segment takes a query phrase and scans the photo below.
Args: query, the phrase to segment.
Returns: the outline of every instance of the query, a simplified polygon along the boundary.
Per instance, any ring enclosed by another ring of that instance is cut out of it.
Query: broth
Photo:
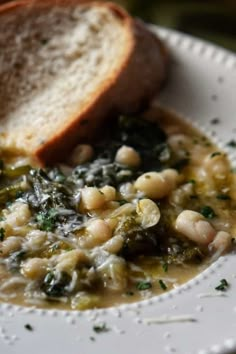
[[[144,120],[122,117],[113,122],[101,139],[92,146],[82,145],[76,148],[66,165],[58,165],[44,170],[26,165],[18,158],[2,155],[0,200],[1,204],[0,239],[0,299],[15,304],[48,308],[84,310],[90,308],[107,307],[141,300],[170,290],[191,279],[204,269],[214,260],[232,247],[235,231],[236,209],[235,176],[225,153],[221,151],[206,137],[171,113],[158,109],[151,109]]]

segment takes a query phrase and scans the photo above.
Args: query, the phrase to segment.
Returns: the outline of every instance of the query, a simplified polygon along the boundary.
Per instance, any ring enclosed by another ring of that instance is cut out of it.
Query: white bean
[[[70,274],[74,271],[78,264],[82,264],[87,262],[88,261],[87,257],[83,251],[78,249],[74,250],[72,250],[59,255],[58,259],[58,263],[56,266],[56,270]]]
[[[103,193],[98,190],[98,188],[94,187],[87,187],[81,190],[81,200],[83,208],[89,210],[99,209],[102,208],[106,201],[104,196]]]
[[[35,230],[31,230],[27,235],[27,240],[25,244],[26,247],[31,250],[39,250],[45,246],[46,246],[46,243],[47,235],[45,231]]]
[[[48,261],[47,259],[37,258],[33,258],[24,262],[21,269],[24,276],[27,278],[34,280],[38,279],[42,279],[46,274],[47,273]]]
[[[92,247],[102,244],[111,238],[112,234],[112,231],[110,227],[105,221],[98,219],[93,221],[92,221],[87,228],[87,231],[91,234],[92,238],[90,244],[90,248],[92,242]]]
[[[230,166],[226,156],[225,155],[221,153],[220,155],[216,154],[214,157],[212,154],[207,156],[204,161],[203,165],[206,172],[208,176],[218,179],[223,179],[227,177],[229,175],[230,171]]]
[[[103,194],[105,198],[106,202],[113,201],[116,199],[116,189],[114,187],[107,185],[103,187],[100,190]]]
[[[132,167],[138,167],[141,163],[141,159],[139,154],[136,150],[131,147],[127,146],[124,145],[118,150],[115,157],[115,161],[118,163]]]
[[[197,212],[189,210],[184,210],[186,211],[181,212],[177,218],[175,224],[177,231],[185,236],[192,241],[202,245],[207,245],[214,239],[216,232],[209,222],[203,217],[203,215]]]
[[[228,232],[222,231],[218,231],[214,239],[209,245],[209,249],[212,251],[219,251],[220,253],[221,254],[225,252],[229,249],[232,244],[232,237]]]
[[[153,201],[149,199],[141,199],[137,204],[136,211],[139,216],[140,222],[143,228],[147,228],[151,227],[155,225],[159,222],[161,214],[160,213],[159,207]]]
[[[75,166],[88,162],[92,158],[94,153],[93,149],[91,145],[83,144],[79,144],[81,145],[77,145],[77,146],[73,151],[70,157],[69,162],[70,165]]]
[[[28,223],[31,216],[31,213],[29,207],[26,203],[18,202],[13,203],[10,208],[10,212],[6,217],[6,218],[5,222],[11,226],[11,228],[13,228],[25,225]]]
[[[116,235],[109,240],[103,245],[103,249],[111,254],[116,254],[122,249],[124,242],[124,238],[120,235]]]
[[[19,237],[13,236],[11,236],[7,238],[7,239],[0,243],[0,250],[1,255],[6,256],[7,256],[16,251],[20,249],[23,241],[23,239]]]
[[[137,179],[134,185],[136,189],[142,192],[148,197],[152,199],[159,199],[167,196],[175,187],[177,183],[178,178],[178,174],[176,170],[170,169],[168,169],[161,172],[149,172],[142,175]]]

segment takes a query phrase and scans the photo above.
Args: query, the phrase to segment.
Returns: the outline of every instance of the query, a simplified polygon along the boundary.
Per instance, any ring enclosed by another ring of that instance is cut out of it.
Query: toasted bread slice
[[[166,75],[166,52],[161,42],[139,22],[133,20],[123,9],[111,3],[73,0],[41,0],[39,1],[18,1],[0,7],[0,46],[1,50],[0,59],[0,147],[11,152],[31,156],[43,165],[52,163],[64,159],[78,142],[86,141],[96,134],[96,130],[103,119],[114,114],[137,112],[148,102],[159,89]]]

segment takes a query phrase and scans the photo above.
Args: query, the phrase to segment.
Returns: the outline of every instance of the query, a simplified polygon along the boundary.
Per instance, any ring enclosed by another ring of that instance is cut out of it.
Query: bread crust
[[[120,7],[112,3],[104,3],[87,0],[38,0],[33,2],[35,6],[41,7],[63,6],[70,4],[76,4],[80,5],[87,4],[91,6],[105,6],[115,14],[125,29],[127,37],[125,54],[120,64],[119,68],[105,83],[99,90],[95,97],[91,97],[89,105],[72,117],[68,117],[66,125],[58,131],[48,140],[36,148],[32,153],[34,159],[38,160],[41,165],[48,165],[65,159],[76,144],[86,141],[91,141],[96,134],[98,128],[103,120],[111,116],[119,114],[133,114],[138,112],[143,109],[158,91],[165,80],[167,73],[167,64],[168,56],[163,45],[154,34],[153,34],[139,21],[134,20]],[[33,6],[31,0],[23,0],[0,6],[0,15],[21,8]]]

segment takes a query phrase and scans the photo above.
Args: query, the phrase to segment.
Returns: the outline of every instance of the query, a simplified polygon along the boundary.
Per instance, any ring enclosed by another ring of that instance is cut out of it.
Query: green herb
[[[194,185],[196,184],[196,180],[192,179],[191,179],[186,182]]]
[[[212,219],[217,216],[213,209],[209,206],[203,206],[200,211],[200,212],[205,218]]]
[[[220,156],[221,154],[221,152],[213,152],[210,157],[213,158],[217,156]]]
[[[0,228],[0,241],[3,241],[5,237],[5,229],[4,228]]]
[[[215,125],[220,123],[220,119],[218,118],[214,118],[211,120],[211,124]]]
[[[164,272],[168,272],[168,263],[163,263],[162,266]]]
[[[163,281],[164,280],[159,280],[159,284],[162,290],[165,290],[163,291],[167,290],[167,286],[166,285]]]
[[[94,332],[99,333],[97,334],[109,332],[110,330],[106,325],[105,323],[98,325],[94,325],[93,328]]]
[[[228,142],[227,145],[228,146],[232,148],[236,148],[236,141],[234,140],[232,140]]]
[[[143,281],[138,283],[137,282],[136,286],[139,291],[142,291],[147,290],[151,288],[152,288],[152,286],[151,282],[147,281]]]
[[[231,200],[230,196],[225,194],[220,194],[215,197],[219,200],[225,201],[228,200]]]
[[[222,279],[221,281],[220,279],[220,286],[219,284],[216,288],[215,286],[215,290],[221,291],[225,291],[229,286],[229,284],[226,279]]]
[[[58,215],[57,210],[53,209],[51,209],[45,212],[41,212],[35,216],[38,223],[40,229],[44,231],[48,231],[49,232],[54,230],[56,226],[57,216]]]
[[[26,330],[31,331],[35,330],[33,328],[30,324],[25,324],[25,326],[24,326]]]
[[[134,292],[132,291],[127,291],[126,294],[128,296],[133,296],[134,294]]]

